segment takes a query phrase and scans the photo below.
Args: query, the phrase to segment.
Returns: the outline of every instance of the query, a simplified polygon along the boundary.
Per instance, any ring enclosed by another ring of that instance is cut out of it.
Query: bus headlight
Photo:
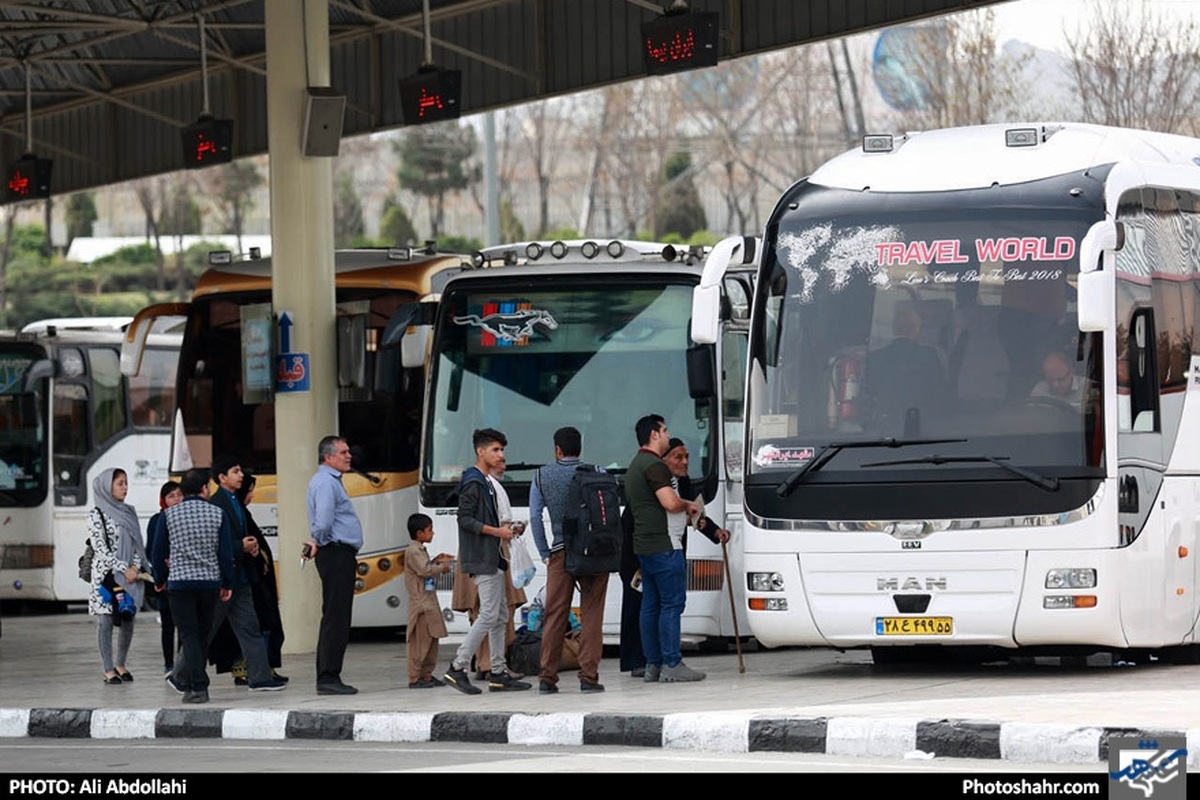
[[[747,574],[747,587],[749,591],[764,592],[780,592],[784,591],[784,581],[782,575],[777,572],[751,572]]]
[[[1045,589],[1060,589],[1091,588],[1096,586],[1096,570],[1089,568],[1061,568],[1048,570],[1045,580]]]

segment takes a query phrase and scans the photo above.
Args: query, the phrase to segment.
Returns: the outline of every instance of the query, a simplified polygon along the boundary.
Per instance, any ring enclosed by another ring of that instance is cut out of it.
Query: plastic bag
[[[523,539],[519,538],[512,542],[510,557],[510,565],[511,575],[514,587],[519,589],[528,585],[536,572],[536,568]]]

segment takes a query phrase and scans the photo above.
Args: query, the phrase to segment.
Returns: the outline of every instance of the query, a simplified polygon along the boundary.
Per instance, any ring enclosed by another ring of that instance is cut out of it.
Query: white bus
[[[402,366],[401,347],[390,346],[408,327],[406,314],[435,290],[439,274],[460,269],[465,262],[460,256],[406,247],[335,252],[336,321],[328,336],[337,340],[338,433],[345,437],[355,455],[353,472],[343,480],[364,529],[364,547],[359,551],[352,623],[354,627],[403,627],[408,619],[403,578],[403,551],[410,541],[406,527],[407,516],[417,510],[416,485],[425,374],[423,342],[417,342],[412,366]],[[278,319],[272,307],[272,269],[270,258],[235,259],[223,251],[209,256],[213,265],[198,280],[190,303],[153,306],[140,312],[133,326],[139,331],[155,317],[182,315],[187,319],[181,350],[170,469],[175,475],[193,467],[210,467],[215,454],[232,453],[257,480],[251,512],[265,536],[274,540],[278,527],[274,390]],[[136,347],[130,348],[125,361],[134,364]]]
[[[52,319],[28,324],[21,332],[0,335],[0,599],[47,602],[85,601],[90,587],[78,577],[77,562],[84,548],[88,512],[93,504],[91,481],[108,467],[124,468],[129,480],[128,501],[145,521],[159,509],[159,488],[168,477],[171,410],[174,406],[175,371],[181,336],[171,333],[151,333],[140,373],[127,378],[119,371],[119,353],[130,318]]]
[[[702,487],[707,514],[727,527],[737,527],[741,501],[731,477],[740,475],[742,394],[751,271],[729,271],[720,290],[727,301],[716,346],[694,347],[687,333],[692,291],[699,281],[701,252],[639,241],[580,241],[508,244],[490,248],[476,257],[477,268],[450,278],[439,300],[432,346],[420,486],[421,507],[435,520],[434,551],[454,552],[457,546],[456,493],[461,472],[475,462],[471,431],[491,426],[508,436],[506,486],[517,520],[527,520],[529,487],[535,468],[553,460],[552,432],[568,424],[582,431],[583,459],[621,475],[637,449],[634,424],[642,415],[659,412],[690,449],[692,486]],[[735,635],[720,546],[696,534],[688,539],[687,602],[681,629],[692,641]],[[618,575],[612,575],[603,629],[609,638],[619,633],[621,591]],[[544,582],[545,572],[531,540],[527,543],[539,571],[526,593],[531,600]],[[449,609],[452,573],[439,582],[441,605]],[[467,630],[466,614],[446,612],[453,632]]]
[[[837,157],[786,191],[767,223],[752,314],[748,375],[743,549],[750,629],[763,644],[871,648],[877,664],[941,655],[980,659],[1014,652],[1082,655],[1097,651],[1131,651],[1176,660],[1196,658],[1200,540],[1200,301],[1200,139],[1076,124],[977,127],[865,139],[862,148]],[[712,300],[698,293],[693,315],[700,327],[718,311]]]

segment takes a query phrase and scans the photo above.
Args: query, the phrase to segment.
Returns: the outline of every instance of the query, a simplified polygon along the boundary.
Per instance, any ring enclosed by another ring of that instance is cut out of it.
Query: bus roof
[[[376,287],[407,288],[421,295],[433,292],[433,276],[444,270],[459,268],[465,263],[464,257],[456,254],[441,253],[430,255],[417,253],[411,260],[397,258],[385,249],[360,249],[335,251],[335,272],[337,286],[341,288],[372,288]],[[193,291],[196,297],[233,292],[271,289],[272,258],[260,258],[212,267],[200,276]]]
[[[1122,161],[1179,166],[1186,169],[1200,170],[1200,140],[1176,135],[1076,123],[1042,123],[1000,124],[936,130],[893,137],[892,149],[866,153],[864,146],[839,155],[818,168],[808,180],[813,184],[858,191],[889,192],[945,191],[1017,184]]]
[[[21,333],[34,334],[47,334],[51,328],[61,331],[65,330],[80,331],[122,331],[132,321],[132,317],[124,316],[111,317],[52,318],[28,323],[21,329]]]

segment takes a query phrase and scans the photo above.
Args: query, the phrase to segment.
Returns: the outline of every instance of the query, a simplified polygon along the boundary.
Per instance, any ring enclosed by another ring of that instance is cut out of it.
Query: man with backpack
[[[603,509],[611,503],[612,519],[619,536],[619,501],[614,477],[595,467],[581,463],[581,434],[575,427],[562,427],[553,434],[555,462],[538,468],[530,489],[530,521],[538,551],[547,567],[539,678],[539,694],[557,694],[558,673],[574,588],[579,585],[581,624],[579,659],[580,691],[586,694],[605,691],[597,676],[603,647],[602,634],[603,614],[608,581],[608,570],[593,572],[608,566],[600,561],[588,562],[584,557],[571,565],[577,572],[568,571],[568,535],[575,537],[588,534],[603,536],[603,531],[593,530],[607,522]],[[595,521],[588,515],[592,530],[580,531],[580,509],[570,507],[587,505],[585,496],[593,494],[600,510]],[[553,540],[548,545],[543,518],[543,507],[549,511]],[[611,493],[604,488],[604,483],[611,483]],[[597,485],[594,476],[603,476]],[[580,553],[584,547],[575,547],[575,552]],[[584,489],[585,483],[596,488]]]
[[[642,643],[646,661],[643,681],[686,682],[704,680],[705,673],[692,669],[683,663],[681,653],[681,618],[686,599],[686,563],[681,540],[687,516],[698,516],[699,508],[695,503],[681,499],[672,482],[672,476],[663,458],[669,447],[670,438],[664,417],[652,413],[636,421],[635,432],[639,448],[626,473],[625,488],[634,523],[633,543],[642,573],[643,600],[640,621]]]

